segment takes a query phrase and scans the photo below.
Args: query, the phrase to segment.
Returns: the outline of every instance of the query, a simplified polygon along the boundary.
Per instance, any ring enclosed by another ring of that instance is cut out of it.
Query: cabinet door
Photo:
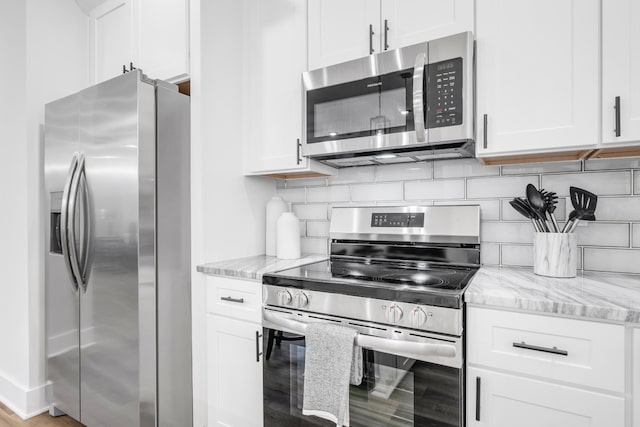
[[[479,427],[540,427],[590,427],[594,426],[625,427],[625,403],[623,398],[593,392],[531,379],[474,368],[467,368],[467,425]]]
[[[140,68],[151,78],[177,82],[185,80],[189,77],[189,0],[137,0],[138,4],[137,17],[137,53],[134,65]]]
[[[640,142],[640,26],[637,21],[640,16],[640,3],[636,0],[607,0],[602,3],[602,68],[603,72],[602,83],[603,93],[602,108],[603,132],[602,136],[604,144],[629,142],[631,141]],[[620,127],[619,136],[616,136],[615,103],[615,97],[620,97]]]
[[[474,0],[381,0],[381,34],[383,50],[393,49],[466,31],[473,31],[474,17]],[[385,20],[388,27],[385,31]]]
[[[263,415],[262,404],[262,356],[258,356],[258,351],[262,352],[262,328],[255,324],[231,319],[214,315],[207,315],[207,358],[208,426],[243,427],[262,426]]]
[[[632,406],[633,416],[632,414],[633,420],[632,425],[636,426],[640,425],[640,329],[634,329],[633,334],[633,353],[632,357],[633,363],[632,369],[633,375],[633,383],[632,387],[633,391],[633,402]]]
[[[477,156],[496,154],[518,154],[595,147],[599,139],[598,123],[599,119],[599,0],[520,0],[476,0],[477,107]],[[484,121],[485,114],[487,125],[485,130]]]
[[[375,54],[380,51],[380,0],[308,0],[308,25],[309,69],[314,69],[370,55],[370,41]],[[373,34],[370,38],[369,26],[372,26]]]
[[[129,66],[134,57],[133,46],[133,9],[132,0],[110,0],[91,11],[90,16],[90,41],[92,49],[91,71],[95,84],[119,75],[123,73],[123,65]]]

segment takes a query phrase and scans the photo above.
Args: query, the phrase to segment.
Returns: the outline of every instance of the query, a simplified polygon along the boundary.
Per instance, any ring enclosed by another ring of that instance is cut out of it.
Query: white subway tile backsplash
[[[328,254],[329,219],[332,207],[345,206],[433,205],[479,204],[481,208],[481,262],[488,265],[531,266],[533,230],[531,223],[514,211],[508,203],[514,197],[524,197],[526,184],[530,183],[560,194],[561,198],[557,206],[556,216],[562,228],[566,212],[573,209],[566,196],[571,184],[593,192],[599,196],[596,213],[597,221],[577,229],[579,249],[579,269],[584,261],[587,270],[640,273],[640,174],[640,158],[628,159],[612,159],[494,167],[483,167],[474,159],[396,164],[339,169],[333,177],[276,181],[276,193],[293,205],[293,210],[301,220],[301,245],[304,253]]]
[[[595,214],[598,220],[609,221],[640,221],[640,197],[600,197],[598,200],[597,206]]]
[[[515,176],[511,177],[473,178],[467,180],[467,199],[486,198],[503,198],[524,197],[526,192],[526,186],[530,183],[538,187],[539,180],[538,176]]]
[[[281,198],[287,202],[292,203],[292,202],[297,203],[304,203],[306,199],[305,200],[305,196],[306,192],[304,187],[300,188],[295,188],[277,189],[277,193]]]
[[[542,178],[542,186],[545,190],[555,192],[560,196],[565,196],[569,195],[569,187],[573,186],[582,188],[599,196],[606,195],[619,195],[631,193],[631,180],[630,171],[617,171],[613,172],[588,172],[577,174],[544,175]]]
[[[292,210],[300,220],[328,220],[327,211],[327,204],[294,204]]]
[[[338,169],[335,175],[328,177],[328,182],[330,186],[335,185],[353,183],[373,182],[375,177],[375,166],[365,166],[363,167],[351,167]]]
[[[439,200],[432,203],[435,205],[479,205],[481,212],[481,221],[496,221],[500,219],[500,200],[447,200],[443,201]]]
[[[584,247],[584,266],[585,270],[612,272],[624,272],[640,274],[640,255],[639,251],[631,249],[618,249],[594,248]]]
[[[629,169],[640,168],[640,158],[637,157],[633,158],[605,159],[596,159],[588,160],[584,162],[584,166],[585,170],[602,170],[625,169]]]
[[[318,177],[316,178],[306,178],[294,179],[286,180],[285,185],[286,188],[299,187],[322,186],[327,186],[327,177]]]
[[[306,235],[309,237],[329,237],[329,222],[323,221],[324,222],[311,221],[306,222]]]
[[[516,223],[518,222],[483,222],[481,225],[481,241],[484,242],[507,243],[532,243],[534,230],[532,224],[529,222]]]
[[[307,202],[342,202],[349,201],[350,197],[349,191],[349,187],[345,185],[345,186],[312,187],[307,188]]]
[[[532,245],[501,245],[501,264],[507,266],[532,266],[533,260],[533,249]]]
[[[469,159],[451,160],[434,162],[434,178],[460,178],[478,176],[485,176],[500,175],[500,168],[496,166],[483,166],[476,158]]]
[[[386,201],[403,200],[403,182],[394,182],[392,183],[362,184],[357,184],[351,185],[351,197],[353,201]]]
[[[502,175],[513,175],[536,174],[546,173],[569,172],[577,172],[581,171],[581,161],[571,161],[569,162],[552,162],[544,163],[524,164],[508,165],[502,166]]]
[[[301,252],[305,254],[317,254],[328,255],[328,239],[324,238],[307,237],[301,239]]]
[[[481,263],[485,265],[500,265],[500,244],[485,243],[481,243]]]
[[[396,181],[419,180],[423,180],[432,179],[433,175],[433,162],[419,162],[417,163],[407,163],[388,165],[377,166],[375,176],[376,181]]]
[[[629,224],[611,224],[595,222],[584,222],[585,226],[578,226],[576,229],[578,245],[591,246],[607,246],[630,247],[629,236]]]
[[[465,191],[465,184],[464,180],[437,180],[435,181],[414,181],[405,183],[405,199],[409,200],[464,199]]]

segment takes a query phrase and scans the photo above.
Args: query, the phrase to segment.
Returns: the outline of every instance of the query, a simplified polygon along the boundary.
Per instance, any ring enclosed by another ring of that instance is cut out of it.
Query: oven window
[[[429,363],[363,348],[364,372],[362,385],[350,387],[350,425],[356,427],[418,426],[441,427],[462,426],[463,385],[462,370]],[[305,353],[304,337],[284,333],[280,345],[274,344],[269,359],[264,359],[264,427],[311,426],[335,426],[331,422],[315,417],[302,415]],[[265,328],[264,335],[265,339],[264,348],[268,348],[269,330]]]
[[[390,133],[412,131],[414,127],[412,108],[412,69],[386,74],[381,76],[313,90],[307,92],[307,142],[310,143]]]

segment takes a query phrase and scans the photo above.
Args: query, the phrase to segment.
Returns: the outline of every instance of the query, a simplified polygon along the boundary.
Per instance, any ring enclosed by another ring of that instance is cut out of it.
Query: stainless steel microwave
[[[305,136],[302,149],[304,155],[335,167],[339,167],[445,158],[471,157],[475,156],[474,131],[474,43],[472,33],[467,32],[398,49],[303,73],[305,116]]]

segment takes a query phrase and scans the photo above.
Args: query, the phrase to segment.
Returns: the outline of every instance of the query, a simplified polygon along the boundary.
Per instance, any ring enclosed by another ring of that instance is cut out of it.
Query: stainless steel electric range
[[[463,293],[480,265],[480,210],[478,206],[334,207],[330,225],[331,250],[329,260],[263,275],[264,369],[264,426],[330,426],[327,421],[302,415],[304,359],[304,331],[308,322],[333,322],[357,329],[365,360],[364,379],[361,385],[350,387],[350,417],[352,426],[464,426],[464,326]]]

